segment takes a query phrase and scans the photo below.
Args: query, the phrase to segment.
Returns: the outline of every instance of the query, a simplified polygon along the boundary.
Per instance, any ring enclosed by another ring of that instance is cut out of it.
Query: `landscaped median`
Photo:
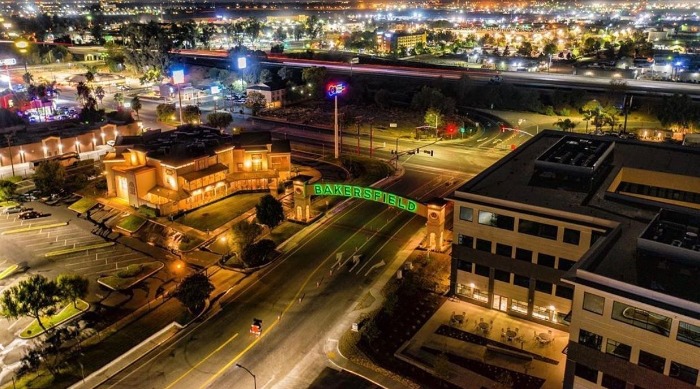
[[[99,284],[115,291],[126,290],[134,286],[161,270],[164,266],[163,262],[157,261],[140,264],[133,264],[119,270],[115,271],[113,275],[101,277],[97,280]]]
[[[97,200],[93,198],[89,197],[82,197],[81,199],[75,202],[67,208],[71,210],[80,214],[85,213],[91,209],[98,204]]]
[[[148,221],[143,218],[133,214],[132,214],[125,217],[118,221],[116,225],[117,228],[125,231],[130,234],[134,233],[144,225]]]
[[[51,257],[83,251],[91,250],[92,249],[96,249],[113,246],[116,243],[112,242],[104,242],[85,246],[80,246],[48,252],[45,255],[46,258]]]
[[[41,225],[35,225],[6,231],[2,231],[2,235],[6,235],[13,234],[28,232],[40,230],[59,227],[68,225],[68,222],[62,222],[58,223],[54,223]]]
[[[75,304],[69,303],[59,312],[52,316],[42,318],[42,324],[47,328],[51,328],[61,324],[83,313],[89,308],[89,304],[82,300],[77,300]],[[35,338],[45,332],[44,331],[35,318],[20,334],[20,338],[25,339]]]

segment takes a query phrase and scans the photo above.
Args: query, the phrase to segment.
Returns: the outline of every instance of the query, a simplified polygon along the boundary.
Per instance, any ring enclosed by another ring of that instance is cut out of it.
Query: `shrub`
[[[148,218],[155,218],[159,216],[159,212],[157,209],[150,207],[146,205],[142,205],[138,208],[138,212],[142,215]]]
[[[243,249],[242,258],[243,262],[249,267],[256,267],[267,263],[274,252],[276,245],[272,240],[264,239],[247,246]]]

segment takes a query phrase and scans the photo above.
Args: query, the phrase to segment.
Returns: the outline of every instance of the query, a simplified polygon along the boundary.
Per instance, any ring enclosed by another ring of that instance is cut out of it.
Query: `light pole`
[[[257,389],[256,376],[250,370],[243,366],[237,363],[236,362],[236,366],[240,368],[245,370],[247,373],[251,375],[254,381],[254,389]]]
[[[6,139],[8,144],[9,153],[11,165],[12,176],[14,177],[15,175],[14,165],[13,161],[12,148],[12,142],[11,140],[13,135],[8,133],[9,134],[5,134]]]
[[[25,74],[28,74],[27,61],[26,55],[29,44],[26,40],[20,40],[15,42],[15,47],[22,53],[24,60],[24,64]]]
[[[346,86],[344,83],[328,84],[327,91],[328,96],[334,98],[334,112],[335,116],[334,125],[334,155],[335,159],[339,159],[339,139],[338,104],[338,95],[344,93]]]
[[[177,87],[178,91],[179,107],[179,120],[181,125],[184,124],[183,121],[182,105],[181,86],[184,82],[184,70],[173,70],[173,82]]]

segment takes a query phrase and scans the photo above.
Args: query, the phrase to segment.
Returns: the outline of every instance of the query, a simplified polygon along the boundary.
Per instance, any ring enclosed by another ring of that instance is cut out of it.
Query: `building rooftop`
[[[234,135],[224,134],[218,129],[202,126],[184,125],[170,132],[153,131],[146,133],[142,136],[120,137],[117,141],[117,146],[124,146],[146,152],[149,158],[157,159],[168,165],[177,166],[201,157],[213,155],[217,152],[231,147],[258,150],[267,150],[267,145],[272,145],[272,152],[290,152],[289,140],[277,140],[273,141],[270,132],[253,132]]]
[[[572,271],[580,270],[572,278],[584,273],[594,274],[597,281],[608,285],[628,285],[622,289],[651,296],[650,303],[661,304],[656,297],[666,295],[700,306],[700,290],[696,285],[700,270],[700,245],[697,241],[700,217],[700,150],[673,145],[603,137],[544,131],[458,189],[453,198],[460,199],[460,193],[484,196],[576,215],[610,221],[605,238],[597,241]],[[700,309],[689,309],[694,316],[700,316]],[[680,309],[672,298],[670,306]]]

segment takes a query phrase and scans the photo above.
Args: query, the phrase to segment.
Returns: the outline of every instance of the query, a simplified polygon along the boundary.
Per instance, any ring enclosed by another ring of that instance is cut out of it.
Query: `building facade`
[[[457,190],[450,199],[454,202],[454,215],[451,288],[454,295],[466,301],[567,331],[570,335],[564,387],[597,388],[689,388],[697,386],[700,366],[700,290],[696,285],[700,260],[700,150],[678,146],[546,131],[531,140]]]
[[[288,141],[272,141],[270,133],[248,133],[237,135],[222,135],[218,130],[204,127],[182,126],[176,130],[166,133],[158,132],[135,138],[121,138],[115,152],[106,157],[105,166],[109,196],[116,197],[134,207],[145,205],[159,210],[162,216],[196,208],[240,191],[268,190],[276,194],[280,181],[290,178],[291,162],[291,152]]]
[[[262,94],[265,98],[266,104],[266,108],[271,109],[280,108],[284,106],[284,102],[286,94],[286,90],[283,86],[272,83],[261,83],[252,85],[246,88],[246,91],[249,92],[253,91]]]

